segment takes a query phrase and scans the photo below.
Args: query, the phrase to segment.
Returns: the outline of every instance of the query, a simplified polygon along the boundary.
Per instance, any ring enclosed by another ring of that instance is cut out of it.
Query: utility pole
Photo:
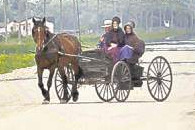
[[[99,13],[100,7],[100,0],[97,0],[97,26],[98,34],[100,32],[99,27],[100,29],[100,11]]]
[[[76,0],[76,4],[77,12],[77,21],[79,32],[79,39],[81,42],[81,36],[80,23],[80,17],[79,13],[78,0]]]
[[[46,17],[46,0],[44,0],[44,17]]]
[[[26,26],[26,36],[28,36],[28,0],[26,0],[25,3],[26,9],[25,7],[26,15],[26,24],[25,22]]]
[[[159,12],[159,26],[161,29],[162,25],[162,7],[160,5]]]
[[[62,0],[60,0],[60,32],[62,32],[63,26],[62,13]]]
[[[76,4],[75,0],[71,1],[73,2],[73,27],[76,34],[76,21],[75,23],[76,19]]]
[[[150,14],[151,12],[150,19],[150,31],[152,31],[154,24],[154,13],[152,9],[151,11]]]
[[[5,0],[3,0],[4,12],[4,19],[5,33],[5,42],[7,42],[7,1]]]
[[[24,10],[25,12],[23,4],[24,1],[18,1],[19,7],[19,11],[18,20],[19,24],[18,35],[18,43],[21,44],[21,26],[20,22],[22,18],[22,15],[24,15]]]

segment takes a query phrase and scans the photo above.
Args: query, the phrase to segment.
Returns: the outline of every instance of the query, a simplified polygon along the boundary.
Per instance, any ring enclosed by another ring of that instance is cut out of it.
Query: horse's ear
[[[42,21],[42,24],[45,25],[46,20],[45,16]]]
[[[33,16],[32,21],[35,25],[36,21],[34,17]]]

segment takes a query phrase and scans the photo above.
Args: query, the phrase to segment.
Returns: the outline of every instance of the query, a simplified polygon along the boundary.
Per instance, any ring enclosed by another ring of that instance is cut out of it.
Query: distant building
[[[7,33],[9,34],[13,33],[17,33],[19,30],[19,26],[20,24],[21,34],[23,36],[32,35],[32,29],[34,25],[32,21],[32,18],[28,18],[26,23],[26,20],[23,20],[19,22],[15,21],[11,21],[11,22],[7,24]],[[53,34],[54,31],[54,23],[49,21],[46,21],[46,25]],[[0,27],[0,32],[1,34],[5,34],[5,27]]]

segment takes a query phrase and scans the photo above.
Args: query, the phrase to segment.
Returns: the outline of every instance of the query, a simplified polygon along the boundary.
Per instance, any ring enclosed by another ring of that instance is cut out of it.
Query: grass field
[[[21,43],[19,43],[17,38],[9,38],[7,43],[2,42],[1,44],[0,42],[0,74],[6,73],[18,68],[22,68],[29,67],[35,65],[34,58],[34,54],[31,54],[30,51],[34,51],[35,49],[35,44],[33,41],[32,37],[28,37],[26,38],[22,38]],[[136,34],[142,39],[145,41],[153,41],[160,40],[168,36],[177,36],[182,35],[186,33],[184,30],[164,30],[152,32],[145,32],[142,30],[138,30],[140,29],[136,30]],[[87,34],[89,35],[83,35],[81,36],[82,50],[85,50],[90,48],[94,48],[96,47],[99,40],[99,35],[91,34]]]
[[[1,74],[5,73],[10,72],[15,69],[23,68],[27,67],[32,66],[35,64],[34,61],[34,55],[32,54],[1,54],[0,57],[0,74]]]

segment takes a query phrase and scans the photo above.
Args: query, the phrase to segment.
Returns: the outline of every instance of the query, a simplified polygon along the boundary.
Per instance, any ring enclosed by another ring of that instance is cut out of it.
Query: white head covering
[[[110,27],[112,24],[112,20],[104,20],[104,25],[100,27],[106,28],[104,27]]]

